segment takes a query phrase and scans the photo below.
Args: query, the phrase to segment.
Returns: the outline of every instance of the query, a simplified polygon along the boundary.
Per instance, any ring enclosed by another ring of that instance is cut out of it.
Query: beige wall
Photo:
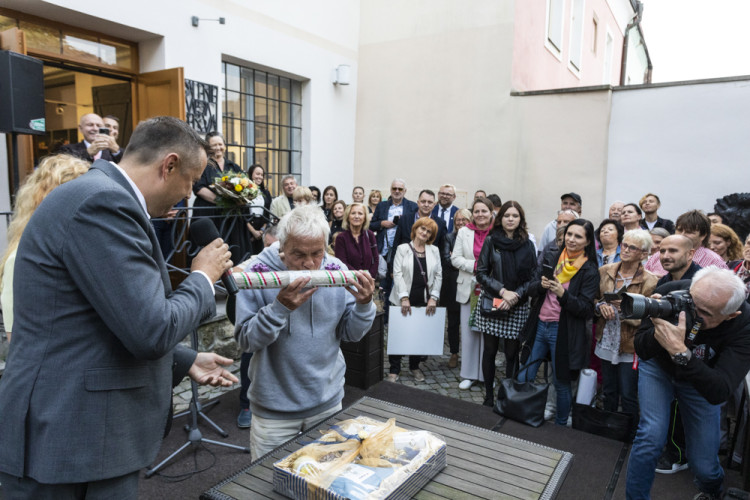
[[[368,187],[387,187],[393,177],[403,177],[410,187],[408,197],[414,198],[421,187],[435,189],[442,183],[451,182],[460,190],[473,192],[481,186],[491,191],[501,190],[502,154],[509,148],[509,123],[506,118],[510,104],[510,69],[512,37],[512,3],[487,0],[473,2],[470,10],[463,3],[450,0],[427,0],[408,2],[376,0],[362,0],[361,17],[354,178],[355,183]]]
[[[573,191],[581,195],[583,202],[583,216],[598,225],[603,210],[607,167],[607,146],[611,100],[611,92],[608,90],[531,95],[513,97],[513,114],[509,118],[514,124],[515,157],[507,158],[514,168],[510,171],[510,181],[502,197],[504,201],[513,198],[520,202],[525,210],[530,231],[539,238],[546,224],[553,219],[560,208],[560,194]]]

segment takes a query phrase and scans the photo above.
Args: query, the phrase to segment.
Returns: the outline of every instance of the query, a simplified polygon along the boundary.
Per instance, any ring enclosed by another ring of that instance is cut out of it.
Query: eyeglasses
[[[645,250],[641,248],[636,246],[627,244],[625,243],[621,243],[621,251],[626,251],[641,252]]]
[[[438,195],[441,196],[451,196],[449,197],[455,196],[451,193],[445,192],[439,192]]]
[[[391,191],[404,191],[404,188],[398,187],[391,187]]]

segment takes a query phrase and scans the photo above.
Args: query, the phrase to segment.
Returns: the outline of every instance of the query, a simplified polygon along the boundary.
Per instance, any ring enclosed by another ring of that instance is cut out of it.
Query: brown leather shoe
[[[453,355],[452,353],[448,363],[448,367],[451,368],[455,368],[457,367],[458,359],[458,354],[454,353]]]

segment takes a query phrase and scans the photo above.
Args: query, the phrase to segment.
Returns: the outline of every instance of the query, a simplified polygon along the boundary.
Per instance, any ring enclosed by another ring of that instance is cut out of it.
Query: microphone
[[[216,227],[210,219],[199,219],[191,224],[190,228],[190,232],[193,239],[199,246],[205,246],[209,244],[220,236]],[[222,273],[221,280],[226,290],[229,295],[236,295],[239,291],[230,269]]]

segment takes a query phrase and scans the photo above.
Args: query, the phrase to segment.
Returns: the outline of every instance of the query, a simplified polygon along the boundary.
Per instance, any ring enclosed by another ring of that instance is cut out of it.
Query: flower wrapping
[[[446,465],[446,444],[442,439],[426,431],[410,431],[397,427],[394,418],[383,423],[366,417],[357,418],[343,421],[323,433],[322,437],[274,464],[274,490],[291,498],[312,499],[328,499],[377,500],[387,498],[410,498]]]
[[[254,199],[259,195],[259,187],[251,181],[244,172],[227,172],[223,176],[214,178],[214,183],[208,187],[217,195],[216,205],[225,208],[233,208],[249,204]]]

